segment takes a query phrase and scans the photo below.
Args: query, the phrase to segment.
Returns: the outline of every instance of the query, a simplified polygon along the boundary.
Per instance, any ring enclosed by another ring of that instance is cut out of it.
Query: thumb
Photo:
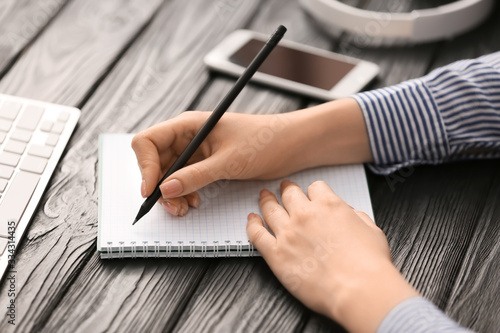
[[[186,166],[175,172],[164,181],[160,187],[160,189],[164,198],[172,198],[186,195],[196,191],[205,186],[220,179],[230,179],[229,173],[224,170],[224,165],[219,158],[211,156],[199,162]]]
[[[143,135],[137,134],[132,141],[132,148],[136,155],[142,178],[141,189],[141,195],[145,197],[149,196],[153,191],[157,184],[161,176],[161,167],[159,154],[157,148],[153,142]]]

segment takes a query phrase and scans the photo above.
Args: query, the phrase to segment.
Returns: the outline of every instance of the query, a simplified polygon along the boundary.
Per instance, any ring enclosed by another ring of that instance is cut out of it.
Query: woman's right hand
[[[189,206],[197,207],[200,202],[200,196],[195,192],[210,183],[222,179],[270,179],[282,177],[303,169],[316,166],[366,162],[372,160],[365,123],[360,107],[353,98],[345,98],[298,111],[280,114],[262,115],[254,115],[234,113],[226,113],[219,121],[184,168],[175,172],[166,179],[160,187],[163,196],[159,201],[171,214],[183,216],[187,213]],[[132,141],[132,146],[136,154],[142,177],[141,193],[143,197],[150,196],[158,182],[206,121],[212,112],[189,111],[138,133]]]
[[[177,171],[167,178],[160,187],[163,197],[159,201],[170,213],[182,216],[186,214],[189,206],[198,207],[200,198],[196,191],[208,184],[221,179],[269,179],[283,176],[300,169],[299,159],[294,159],[291,153],[293,142],[292,138],[298,134],[292,132],[291,124],[293,116],[289,114],[257,115],[226,113],[203,142],[185,167]],[[158,124],[139,133],[133,138],[132,147],[135,151],[142,176],[141,194],[144,198],[150,195],[161,178],[206,121],[212,112],[189,111],[183,113],[177,117]]]

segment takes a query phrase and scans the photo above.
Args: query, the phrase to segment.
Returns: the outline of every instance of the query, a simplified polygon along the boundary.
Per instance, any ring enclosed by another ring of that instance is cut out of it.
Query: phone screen
[[[309,53],[277,45],[276,47],[260,67],[258,71],[264,73],[308,85],[326,90],[330,90],[356,65]],[[263,46],[265,42],[255,39],[251,39],[228,59],[239,66],[247,67]]]

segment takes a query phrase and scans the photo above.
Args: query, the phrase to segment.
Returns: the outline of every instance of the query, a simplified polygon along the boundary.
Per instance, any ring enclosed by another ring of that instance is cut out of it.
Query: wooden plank
[[[245,25],[257,9],[258,1],[224,2],[231,8],[223,9],[219,1],[187,1],[178,0],[166,3],[158,12],[153,21],[101,84],[83,108],[83,115],[64,159],[62,172],[54,177],[54,187],[48,192],[49,200],[44,209],[53,217],[63,211],[64,217],[55,217],[52,223],[60,224],[61,240],[57,246],[75,248],[90,256],[89,262],[75,279],[55,309],[51,309],[52,315],[43,330],[81,331],[94,326],[111,331],[128,332],[170,330],[176,323],[185,306],[196,289],[203,274],[210,264],[210,260],[181,259],[177,260],[131,260],[125,261],[105,260],[101,262],[95,251],[97,219],[96,167],[97,163],[97,138],[99,133],[134,131],[171,117],[187,109],[209,78],[208,73],[202,61],[203,56],[222,38],[230,32]],[[133,283],[135,288],[110,288],[109,285],[124,286]],[[81,260],[63,257],[74,265],[81,264]],[[63,199],[80,197],[81,203]],[[71,225],[64,224],[64,219],[73,220]],[[60,273],[58,267],[51,269]]]
[[[62,12],[41,37],[15,65],[0,82],[0,92],[69,105],[78,105],[85,97],[96,80],[105,74],[117,56],[135,36],[157,7],[161,0],[150,1],[147,5],[139,5],[138,1],[116,0],[99,2],[95,1],[74,1],[64,8]]]
[[[55,20],[44,32],[0,82],[0,91],[24,96],[73,105],[84,99],[98,80],[121,53],[126,45],[148,21],[160,3],[159,1],[150,1],[145,5],[143,1],[137,0],[130,1],[116,0],[103,2],[98,0],[80,0],[69,3]],[[67,214],[64,208],[68,202],[87,207],[89,202],[78,200],[85,191],[93,189],[81,183],[73,184],[74,193],[67,190],[45,195],[40,204],[40,212],[34,220],[25,241],[21,243],[16,256],[18,272],[16,279],[16,326],[9,325],[5,319],[0,324],[0,331],[7,332],[16,329],[20,331],[31,331],[38,330],[52,313],[52,309],[58,302],[88,257],[95,238],[95,230],[85,217],[89,210],[83,208],[78,216]],[[9,303],[7,283],[3,283],[0,293],[0,303]],[[90,234],[83,234],[80,230],[70,233],[79,219],[84,221],[84,227]],[[54,188],[63,187],[69,180],[63,177],[53,177]],[[66,172],[72,165],[61,163],[60,167]]]
[[[175,317],[177,312],[181,312],[189,298],[185,296],[193,294],[197,286],[197,282],[205,271],[207,265],[202,259],[188,260],[170,259],[167,266],[164,260],[148,259],[101,260],[96,253],[91,258],[45,326],[42,331],[47,332],[61,331],[66,332],[159,332],[168,329],[170,320]],[[172,283],[181,279],[186,283],[178,284]],[[137,261],[142,262],[138,266]]]
[[[341,325],[324,316],[312,312],[304,328],[303,333],[331,332],[332,333],[342,333],[347,332]]]
[[[471,240],[465,254],[458,274],[451,289],[450,296],[445,309],[448,314],[457,319],[460,323],[473,329],[478,332],[494,332],[499,330],[500,316],[498,312],[500,305],[500,258],[500,245],[498,241],[500,237],[500,208],[498,204],[500,197],[500,179],[498,172],[500,165],[499,160],[493,163],[487,162],[469,171],[483,173],[485,165],[488,169],[489,190],[485,188],[481,189],[487,191],[484,203],[484,208],[478,218],[475,227],[471,233]],[[468,194],[474,196],[476,192]]]
[[[265,263],[262,258],[239,258],[237,259],[223,259],[214,261],[203,278],[197,292],[187,306],[174,331],[183,332],[208,331],[217,332],[235,332],[239,331],[252,332],[261,332],[294,331],[304,320],[304,307],[287,292],[276,279]]]
[[[28,0],[3,0],[0,5],[0,77],[7,71],[12,62],[14,62],[19,53],[29,45],[44,29],[58,13],[68,0],[38,0],[34,1]]]

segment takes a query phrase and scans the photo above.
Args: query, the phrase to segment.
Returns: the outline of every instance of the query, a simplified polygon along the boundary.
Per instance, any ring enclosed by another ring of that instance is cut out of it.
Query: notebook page
[[[134,152],[131,148],[132,134],[107,134],[101,136],[100,159],[100,208],[98,247],[103,250],[110,241],[117,245],[120,241],[126,245],[133,241],[139,244],[146,241],[150,244],[156,241],[164,242],[169,240],[174,246],[181,242],[187,245],[191,242],[212,244],[216,241],[222,244],[229,240],[235,247],[238,240],[248,245],[246,230],[247,215],[251,212],[260,213],[258,199],[260,190],[266,188],[278,195],[281,179],[268,181],[221,181],[214,183],[199,191],[201,198],[200,208],[190,209],[186,217],[172,217],[158,204],[145,216],[132,227],[132,223],[144,199],[140,195],[141,177]],[[372,209],[363,165],[346,166],[316,168],[297,173],[286,178],[294,181],[305,190],[312,183],[317,180],[324,180],[350,205],[365,212],[372,217]]]

